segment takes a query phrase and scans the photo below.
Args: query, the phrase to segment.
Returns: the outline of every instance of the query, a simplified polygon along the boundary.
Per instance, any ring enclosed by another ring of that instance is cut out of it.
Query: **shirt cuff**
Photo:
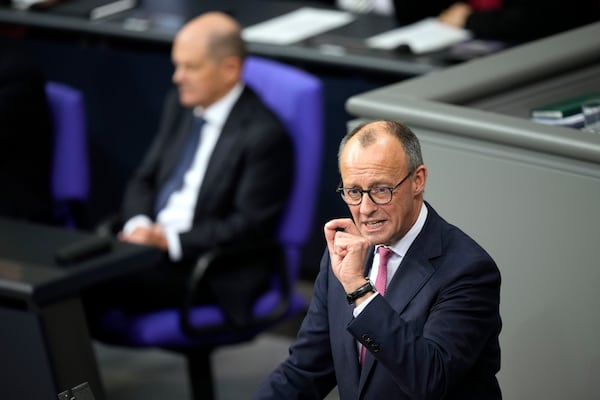
[[[153,223],[151,219],[147,216],[143,215],[136,215],[128,220],[124,225],[122,230],[126,235],[130,235],[136,228],[141,227],[147,228],[151,227]]]
[[[174,262],[181,260],[182,256],[181,241],[180,243],[179,235],[174,229],[166,229],[163,227],[167,242],[169,258]],[[123,232],[127,235],[131,234],[136,228],[141,227],[149,228],[153,225],[153,221],[148,217],[144,215],[137,215],[128,220],[123,227]]]
[[[354,308],[353,312],[353,316],[356,318],[364,309],[375,297],[376,296],[380,294],[378,292],[374,292],[372,296],[370,296],[358,306]]]
[[[169,257],[171,261],[175,262],[180,261],[182,257],[182,253],[181,242],[179,238],[179,235],[177,231],[173,229],[168,229],[163,227],[165,236],[167,241]]]

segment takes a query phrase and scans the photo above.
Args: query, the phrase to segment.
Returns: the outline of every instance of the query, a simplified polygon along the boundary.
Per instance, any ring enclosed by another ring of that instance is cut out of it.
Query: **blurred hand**
[[[134,231],[127,235],[122,232],[120,232],[118,236],[120,240],[131,243],[146,245],[157,247],[165,251],[168,251],[168,244],[161,225],[155,224],[149,227],[137,227]]]
[[[452,5],[438,16],[438,20],[446,24],[459,28],[464,28],[466,21],[468,17],[472,12],[472,8],[468,4],[461,2],[457,2]]]

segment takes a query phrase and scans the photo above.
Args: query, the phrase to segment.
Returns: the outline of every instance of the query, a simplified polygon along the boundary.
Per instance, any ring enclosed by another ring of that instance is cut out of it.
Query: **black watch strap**
[[[366,283],[362,285],[354,291],[348,294],[346,294],[346,297],[348,304],[353,305],[357,299],[358,299],[371,292],[375,293],[376,289],[372,283],[369,279],[370,278],[366,278],[367,282]]]

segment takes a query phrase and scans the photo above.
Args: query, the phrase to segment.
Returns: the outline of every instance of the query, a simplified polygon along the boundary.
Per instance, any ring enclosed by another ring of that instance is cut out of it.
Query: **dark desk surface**
[[[156,260],[160,253],[157,249],[124,243],[112,239],[109,251],[77,263],[62,265],[56,261],[55,256],[57,250],[94,237],[91,233],[79,232],[58,228],[12,221],[0,218],[0,297],[11,300],[32,301],[38,305],[77,294],[81,289],[98,282],[136,270]]]
[[[60,15],[51,11],[20,11],[0,6],[0,24],[10,24],[80,36],[84,35],[113,40],[133,41],[139,44],[164,45],[169,47],[178,28],[194,16],[209,10],[219,10],[231,13],[245,28],[284,14],[303,6],[324,7],[321,3],[294,1],[184,0],[141,0],[137,8],[102,20],[92,21],[82,18]],[[248,48],[250,53],[263,56],[298,62],[345,68],[375,73],[383,73],[404,77],[420,75],[443,68],[451,64],[447,51],[416,56],[408,53],[370,49],[363,44],[363,39],[397,27],[394,18],[372,15],[358,15],[355,21],[349,24],[295,44],[287,46],[250,42]]]

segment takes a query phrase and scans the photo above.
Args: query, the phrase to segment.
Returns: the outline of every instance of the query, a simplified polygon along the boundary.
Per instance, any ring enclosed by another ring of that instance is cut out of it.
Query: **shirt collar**
[[[194,115],[203,117],[203,118],[212,125],[219,126],[219,127],[223,126],[231,110],[241,95],[244,88],[244,83],[238,82],[226,95],[216,102],[205,109],[199,106],[194,108]]]

